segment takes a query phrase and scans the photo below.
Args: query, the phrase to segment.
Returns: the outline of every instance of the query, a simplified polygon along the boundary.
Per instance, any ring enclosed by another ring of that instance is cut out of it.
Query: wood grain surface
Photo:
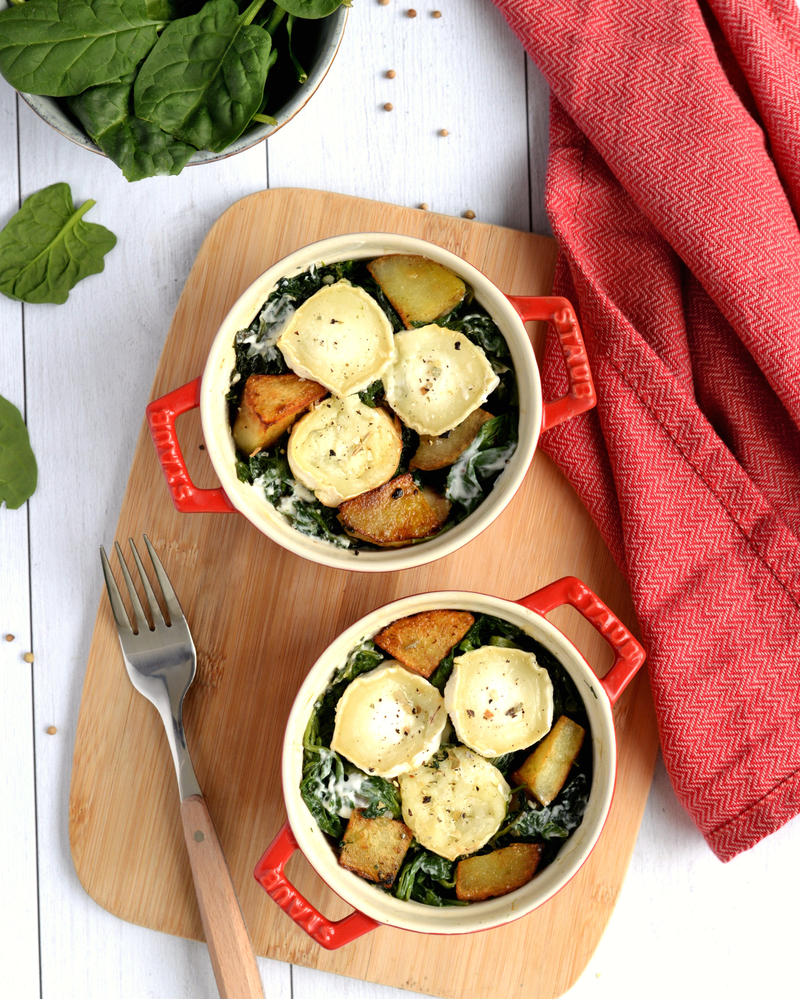
[[[498,520],[469,546],[434,564],[399,573],[367,575],[317,567],[282,550],[236,514],[179,515],[172,506],[146,427],[142,424],[115,539],[150,535],[185,609],[198,649],[198,676],[185,702],[187,737],[199,779],[219,833],[257,953],[281,960],[444,997],[551,996],[563,995],[585,967],[613,910],[637,835],[657,751],[657,735],[647,679],[640,675],[614,709],[620,746],[617,791],[606,828],[590,860],[568,886],[535,913],[501,929],[464,937],[419,936],[384,927],[338,952],[326,953],[295,927],[252,879],[252,869],[284,819],[279,773],[283,726],[297,688],[321,651],[345,627],[372,608],[409,593],[446,587],[477,590],[515,599],[564,574],[576,574],[635,629],[631,597],[599,534],[571,488],[545,454],[538,452],[520,491]],[[132,689],[124,671],[110,611],[104,598],[96,619],[79,715],[71,784],[69,828],[73,864],[86,891],[109,911],[129,921],[180,936],[203,939],[183,836],[172,762],[157,713]],[[552,279],[556,245],[549,239],[494,226],[322,192],[282,189],[257,193],[232,205],[210,230],[184,288],[156,374],[153,398],[201,374],[206,353],[222,317],[243,289],[265,268],[300,245],[331,235],[366,230],[394,231],[429,239],[470,260],[509,294],[546,294]],[[592,628],[568,608],[551,616],[601,672],[610,664],[610,652]],[[337,919],[348,910],[297,854],[287,869],[294,884],[327,915]],[[180,418],[177,429],[193,478],[201,486],[217,482],[204,456],[197,412]]]

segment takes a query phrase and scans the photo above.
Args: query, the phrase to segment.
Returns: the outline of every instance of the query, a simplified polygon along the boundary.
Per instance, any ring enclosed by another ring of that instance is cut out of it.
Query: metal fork
[[[100,548],[103,571],[127,672],[134,687],[156,707],[164,723],[177,774],[181,803],[181,817],[204,931],[219,992],[223,999],[263,999],[264,995],[255,956],[226,860],[189,756],[182,719],[183,700],[196,672],[196,651],[185,616],[164,568],[146,534],[144,539],[169,616],[169,625],[165,620],[133,539],[129,542],[154,624],[150,627],[119,544],[114,545],[133,608],[136,626],[134,632],[104,549]]]

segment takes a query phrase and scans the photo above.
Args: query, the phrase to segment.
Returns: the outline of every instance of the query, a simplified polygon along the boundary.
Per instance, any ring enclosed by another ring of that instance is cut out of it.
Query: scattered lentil
[[[384,110],[388,112],[393,110],[393,104],[391,103],[387,103],[385,104],[384,105]]]
[[[473,219],[477,216],[475,216],[475,212],[471,210],[468,210],[464,212],[464,217],[468,219]]]
[[[441,18],[442,14],[441,15],[441,11],[436,10],[432,12],[432,16],[435,18]]]
[[[410,18],[414,18],[418,15],[416,10],[412,8],[407,11],[407,16]]]
[[[11,634],[6,634],[5,639],[8,643],[14,641],[15,636]]]
[[[382,5],[388,5],[390,1],[391,0],[379,0],[379,4]]]
[[[28,663],[34,663],[34,654],[30,652],[23,654],[23,660]]]
[[[46,731],[48,735],[54,735],[58,732],[56,726],[52,725],[48,727]]]
[[[445,128],[444,128],[439,131],[439,135],[443,137],[447,137],[449,135],[449,131]]]
[[[396,71],[392,69],[391,69],[386,72],[386,77],[390,79],[394,79],[396,76]]]
[[[428,203],[422,203],[418,206],[421,210],[425,210],[427,211],[429,207]]]

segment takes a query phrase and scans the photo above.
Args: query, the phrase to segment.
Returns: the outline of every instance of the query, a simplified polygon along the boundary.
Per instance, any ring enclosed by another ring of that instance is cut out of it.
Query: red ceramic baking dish
[[[288,719],[283,746],[282,781],[288,820],[257,865],[254,876],[285,913],[324,948],[334,949],[383,924],[423,933],[462,934],[495,927],[524,916],[546,902],[571,879],[587,859],[601,833],[610,808],[616,778],[616,741],[612,707],[645,660],[644,649],[614,614],[588,587],[574,577],[562,578],[517,601],[465,591],[432,592],[407,597],[370,612],[341,634],[318,659],[298,692]],[[303,773],[304,736],[313,708],[352,650],[397,619],[438,608],[490,615],[514,625],[546,648],[569,674],[583,703],[590,728],[592,772],[588,801],[581,823],[561,847],[554,860],[525,885],[505,895],[460,906],[439,907],[398,899],[339,865],[334,843],[319,828],[299,792]],[[612,648],[615,661],[601,679],[572,642],[544,616],[563,604],[572,606],[590,622]],[[337,922],[330,921],[305,899],[289,881],[284,868],[290,856],[298,848],[329,887],[356,910]]]
[[[151,434],[175,508],[185,513],[239,511],[271,539],[296,554],[323,565],[366,572],[393,571],[421,565],[452,553],[487,528],[509,503],[527,472],[541,433],[595,406],[596,397],[580,329],[570,302],[560,297],[505,296],[484,274],[458,256],[431,243],[409,237],[384,233],[363,233],[333,237],[299,249],[271,267],[244,292],[224,320],[212,344],[202,375],[149,404],[146,411]],[[495,321],[509,348],[516,377],[519,400],[518,444],[484,501],[462,521],[425,540],[404,547],[352,550],[300,532],[252,485],[239,480],[237,473],[237,454],[231,430],[227,397],[235,364],[234,339],[238,331],[248,328],[281,278],[295,277],[313,266],[351,260],[371,260],[385,254],[415,254],[440,263],[460,277],[474,293],[474,299]],[[569,387],[563,398],[544,400],[535,356],[524,323],[532,320],[552,323],[561,344]],[[210,489],[198,488],[192,481],[181,452],[174,422],[180,414],[200,406],[206,450],[221,485]]]

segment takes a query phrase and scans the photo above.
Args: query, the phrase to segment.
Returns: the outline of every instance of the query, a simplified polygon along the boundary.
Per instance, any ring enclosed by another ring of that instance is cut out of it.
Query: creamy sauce
[[[294,299],[291,295],[286,294],[266,303],[258,317],[258,329],[240,340],[242,344],[247,346],[247,357],[262,356],[267,361],[273,361],[279,359],[280,355],[276,344],[278,339],[291,320],[296,310],[294,303]]]

